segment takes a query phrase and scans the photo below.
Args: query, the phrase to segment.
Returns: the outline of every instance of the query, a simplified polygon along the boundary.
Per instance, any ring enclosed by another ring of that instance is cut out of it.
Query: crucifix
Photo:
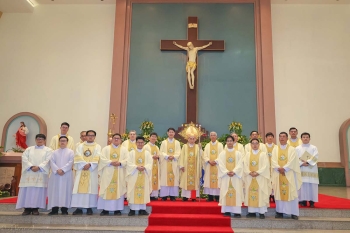
[[[187,40],[161,40],[161,44],[160,49],[163,51],[177,51],[186,50],[188,60],[186,65],[186,69],[188,82],[186,94],[186,122],[197,122],[197,101],[198,85],[196,80],[198,80],[197,70],[198,62],[198,50],[213,51],[225,51],[225,45],[223,40],[198,40],[198,17],[188,17],[187,34]]]

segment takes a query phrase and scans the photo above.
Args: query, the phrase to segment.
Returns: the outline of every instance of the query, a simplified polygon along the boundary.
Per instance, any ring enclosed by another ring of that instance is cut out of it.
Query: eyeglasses
[[[260,143],[250,143],[253,145],[258,145]]]
[[[42,138],[36,138],[36,140],[41,141],[42,140],[46,140]]]
[[[120,140],[122,138],[112,138],[115,140]]]
[[[91,137],[95,137],[95,135],[87,135],[85,136]]]
[[[143,140],[142,142],[135,142],[138,144],[144,144]]]

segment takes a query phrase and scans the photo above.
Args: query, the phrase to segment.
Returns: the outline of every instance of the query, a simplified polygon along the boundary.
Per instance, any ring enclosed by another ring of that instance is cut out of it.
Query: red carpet
[[[205,200],[200,202],[190,202],[192,201],[184,202],[179,200],[175,202],[166,201],[168,202],[157,201],[151,202],[150,206],[152,206],[152,212],[149,218],[149,225],[144,232],[149,233],[161,232],[174,233],[179,232],[184,233],[204,232],[205,233],[232,233],[233,231],[231,227],[231,219],[228,217],[224,217],[221,213],[221,208],[217,202],[205,202]]]

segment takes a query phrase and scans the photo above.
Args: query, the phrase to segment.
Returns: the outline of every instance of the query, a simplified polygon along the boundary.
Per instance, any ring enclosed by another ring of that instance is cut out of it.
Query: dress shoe
[[[219,202],[219,196],[213,196],[215,197],[215,201],[218,202]]]
[[[225,211],[224,216],[229,217],[231,217],[231,213],[230,212],[226,212]]]
[[[157,200],[157,198],[155,197],[150,197],[150,200],[153,201]]]
[[[259,214],[259,218],[261,219],[265,219],[265,215],[263,214]]]
[[[283,213],[280,213],[276,212],[275,218],[283,218]]]
[[[314,203],[313,201],[309,201],[310,207],[311,208],[315,208]]]
[[[139,215],[143,215],[147,216],[150,214],[145,210],[139,210]]]
[[[87,215],[93,215],[93,213],[92,208],[87,208]]]
[[[245,216],[248,218],[255,218],[256,216],[256,214],[254,213],[249,213]]]
[[[82,209],[77,208],[73,213],[73,215],[82,215],[83,213]]]
[[[307,205],[307,201],[303,201],[299,203],[301,204],[300,205],[304,207],[308,206]]]
[[[241,218],[241,214],[234,214],[234,216],[232,217],[237,218]]]
[[[175,196],[170,196],[170,200],[172,201],[176,201],[176,200]]]
[[[167,201],[167,197],[162,197],[162,201]]]
[[[209,202],[212,202],[213,200],[213,195],[208,195],[208,199],[205,201]]]
[[[294,215],[291,215],[291,218],[295,220],[298,220],[298,216]]]
[[[105,216],[109,215],[109,211],[103,210],[100,214],[100,216]]]
[[[189,199],[185,197],[182,198],[183,201],[187,201]]]
[[[32,215],[39,215],[39,213],[38,208],[32,208]]]
[[[121,211],[117,210],[118,211],[114,211],[114,215],[121,215]]]
[[[129,211],[128,216],[135,216],[135,210],[130,210],[130,213]]]
[[[192,199],[192,202],[196,202],[196,199]]]
[[[63,215],[68,215],[68,208],[64,207],[61,207],[62,216]]]
[[[48,213],[48,215],[58,215],[58,213],[59,207],[53,207],[51,212]]]
[[[22,214],[23,216],[28,215],[30,215],[32,213],[32,209],[30,208],[25,208],[23,213]]]

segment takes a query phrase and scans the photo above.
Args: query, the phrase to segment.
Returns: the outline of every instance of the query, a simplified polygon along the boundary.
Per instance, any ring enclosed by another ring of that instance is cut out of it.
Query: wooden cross
[[[213,44],[202,50],[209,51],[225,51],[225,45],[223,40],[198,40],[198,17],[188,17],[187,34],[187,40],[161,40],[161,44],[160,49],[163,51],[184,51],[180,48],[179,48],[173,44],[174,41],[181,46],[186,47],[188,42],[192,42],[195,47],[200,47],[206,45],[210,42]],[[194,72],[195,79],[194,82],[194,89],[190,89],[189,85],[187,85],[186,98],[186,123],[193,122],[198,122],[197,116],[198,108],[197,99],[198,91],[198,53],[197,55],[196,61],[197,63],[197,67]],[[185,67],[182,68],[185,69]]]

